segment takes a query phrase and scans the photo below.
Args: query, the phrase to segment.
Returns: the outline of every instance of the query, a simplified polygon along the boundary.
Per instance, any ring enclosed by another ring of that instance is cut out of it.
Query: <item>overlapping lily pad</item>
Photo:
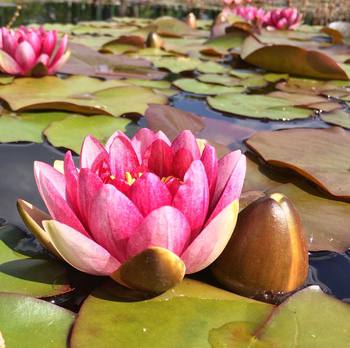
[[[116,118],[102,115],[90,116],[88,117],[80,115],[74,115],[67,118],[53,122],[45,131],[44,133],[52,145],[56,147],[62,147],[67,148],[79,153],[84,138],[88,135],[92,135],[102,142],[106,142],[109,137],[117,130],[126,131],[128,126],[131,122],[130,120],[123,118]]]
[[[261,156],[266,161],[270,164],[291,169],[317,184],[320,187],[334,196],[344,198],[350,198],[350,189],[349,172],[350,154],[348,150],[350,143],[350,134],[342,128],[334,127],[326,129],[293,129],[278,131],[271,131],[259,132],[254,135],[247,141],[247,145]]]
[[[321,119],[326,122],[333,125],[337,125],[346,128],[350,128],[350,113],[344,110],[338,110],[333,112],[321,115]]]
[[[38,79],[28,78],[16,79],[10,86],[0,86],[0,98],[6,101],[12,110],[16,111],[21,110],[58,110],[69,111],[86,114],[103,114],[117,116],[127,113],[143,113],[147,107],[147,104],[151,102],[162,104],[167,103],[167,98],[163,95],[159,95],[149,88],[129,85],[127,82],[115,80],[107,81],[102,81],[97,79],[81,76],[74,76],[64,80],[51,76]],[[19,94],[22,98],[17,98]]]
[[[54,305],[48,302],[20,295],[0,293],[0,319],[1,327],[0,346],[9,348],[14,347],[28,348],[39,347],[66,348],[70,329],[75,317],[74,313]],[[3,341],[4,345],[1,345],[1,341]]]
[[[230,87],[224,86],[206,83],[195,80],[197,79],[186,78],[182,78],[184,79],[179,79],[173,82],[173,86],[174,85],[184,91],[197,94],[208,95],[216,95],[226,93],[242,93],[246,88],[237,86]]]
[[[328,55],[314,50],[308,50],[302,47],[285,44],[275,44],[267,45],[262,43],[252,36],[247,38],[242,46],[241,57],[248,62],[272,72],[290,73],[299,76],[303,76],[324,79],[330,79],[349,80],[348,75],[340,65]],[[279,59],[282,55],[285,59]]]
[[[11,226],[0,227],[0,292],[14,293],[39,297],[51,297],[71,291],[67,278],[66,270],[59,262],[52,259],[44,258],[42,254],[38,253],[32,253],[32,257],[21,250],[26,246],[24,240],[27,236],[21,231],[15,227]]]
[[[236,93],[227,93],[212,97],[208,97],[207,100],[210,106],[217,110],[235,114],[241,116],[257,118],[264,118],[274,120],[289,120],[306,118],[312,115],[312,111],[302,108],[294,107],[292,102],[278,98],[262,95],[247,95]]]
[[[110,284],[97,290],[86,300],[81,309],[72,333],[71,348],[80,348],[105,345],[105,346],[150,347],[156,346],[160,348],[177,347],[210,347],[208,336],[210,330],[221,326],[228,322],[244,321],[256,325],[264,319],[272,308],[270,305],[244,298],[197,281],[185,279],[182,283],[175,288],[154,299],[135,302],[125,302],[128,298],[127,293],[123,295],[122,290],[115,285]]]
[[[265,348],[282,347],[289,348],[296,347],[305,348],[314,347],[327,348],[332,346],[347,347],[350,339],[350,330],[347,322],[350,318],[350,306],[324,294],[319,288],[315,287],[310,287],[298,292],[273,311],[271,315],[262,326],[255,327],[248,323],[229,323],[210,332],[209,340],[213,347],[244,347]]]
[[[6,114],[0,117],[0,142],[8,142],[27,141],[39,143],[42,142],[42,131],[52,122],[61,120],[67,117],[68,113],[53,112],[49,113],[42,113],[34,114],[26,113],[15,115],[17,114]]]

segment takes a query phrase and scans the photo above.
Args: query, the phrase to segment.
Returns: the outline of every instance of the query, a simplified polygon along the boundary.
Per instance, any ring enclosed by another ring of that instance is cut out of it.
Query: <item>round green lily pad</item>
[[[15,347],[28,348],[40,347],[63,348],[67,348],[67,341],[71,326],[75,318],[74,313],[45,301],[19,295],[0,293],[0,318],[1,334],[4,345],[2,346],[0,337],[0,347],[15,348]]]
[[[290,348],[294,347],[307,348],[316,347],[320,348],[339,347],[348,347],[350,340],[350,329],[348,324],[350,317],[350,305],[342,302],[323,293],[321,289],[316,286],[312,286],[296,293],[274,310],[266,322],[257,328],[248,323],[230,323],[220,328],[211,331],[209,338],[213,347],[237,347],[268,348],[277,347]]]
[[[93,135],[102,142],[105,142],[115,131],[120,130],[125,132],[127,127],[132,122],[128,119],[124,118],[116,118],[102,115],[90,116],[74,115],[62,120],[51,123],[49,127],[43,132],[53,146],[58,147],[63,147],[72,150],[79,154],[83,139],[88,135]]]
[[[221,94],[214,97],[208,97],[207,100],[209,105],[214,109],[246,117],[263,118],[274,120],[282,120],[286,121],[290,120],[307,118],[312,115],[312,111],[306,109],[295,107],[289,101],[278,98],[271,97],[263,95],[247,95],[236,93],[228,93],[224,94]]]
[[[210,95],[216,95],[224,93],[240,93],[246,89],[238,86],[230,87],[212,84],[208,84],[203,82],[200,82],[195,79],[187,78],[183,79],[179,79],[173,82],[173,86],[174,85],[184,91],[197,94]]]
[[[61,120],[67,117],[68,113],[52,112],[50,113],[37,113],[12,114],[6,114],[0,117],[0,142],[8,142],[27,141],[39,143],[42,142],[42,131],[52,122]]]
[[[125,347],[132,348],[141,347],[146,348],[193,347],[210,348],[208,336],[210,330],[221,326],[230,321],[247,321],[256,325],[264,319],[270,311],[273,306],[261,302],[257,302],[193,280],[185,279],[180,285],[158,297],[148,300],[133,302],[124,302],[129,299],[122,297],[120,288],[113,284],[108,287],[104,286],[96,291],[84,302],[73,330],[71,342],[71,348],[100,347]]]

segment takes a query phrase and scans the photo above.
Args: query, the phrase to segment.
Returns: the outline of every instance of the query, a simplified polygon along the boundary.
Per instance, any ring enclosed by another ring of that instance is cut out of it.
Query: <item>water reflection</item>
[[[16,205],[16,199],[21,198],[30,202],[42,209],[45,209],[40,197],[34,180],[33,169],[33,162],[36,160],[52,163],[55,159],[62,159],[64,154],[47,144],[0,144],[0,218],[6,219],[9,223],[14,224],[20,227],[24,226],[17,212]]]

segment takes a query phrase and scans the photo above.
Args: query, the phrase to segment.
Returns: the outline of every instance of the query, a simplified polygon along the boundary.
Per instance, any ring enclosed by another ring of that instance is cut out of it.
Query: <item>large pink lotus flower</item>
[[[7,74],[19,76],[40,76],[52,74],[69,59],[70,52],[67,48],[68,35],[64,35],[59,43],[56,31],[46,31],[42,28],[37,29],[31,28],[21,27],[15,30],[9,30],[6,27],[0,28],[0,71]]]
[[[266,13],[264,20],[264,27],[270,30],[292,30],[297,28],[301,23],[302,19],[302,15],[297,12],[299,11],[295,8],[279,8],[270,11]]]
[[[246,171],[245,156],[239,151],[231,152],[218,161],[215,149],[208,144],[199,146],[196,139],[190,131],[181,132],[172,143],[162,132],[155,133],[147,128],[139,130],[131,140],[121,132],[115,133],[103,147],[92,135],[85,138],[80,155],[80,169],[76,168],[70,152],[66,153],[64,161],[64,175],[47,163],[36,162],[34,166],[35,176],[39,191],[51,216],[49,217],[25,201],[19,201],[19,211],[26,224],[46,247],[74,267],[89,274],[110,276],[128,287],[158,292],[165,290],[183,278],[184,274],[197,272],[208,266],[220,255],[233,233],[238,213],[238,203]],[[137,275],[130,274],[137,271]]]

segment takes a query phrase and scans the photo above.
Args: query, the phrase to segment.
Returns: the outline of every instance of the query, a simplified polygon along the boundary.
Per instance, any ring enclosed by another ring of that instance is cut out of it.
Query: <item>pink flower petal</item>
[[[148,248],[154,246],[162,247],[168,249],[178,255],[186,248],[189,242],[190,234],[190,227],[184,215],[178,210],[170,206],[164,206],[155,210],[148,214],[140,226],[130,238],[127,245],[127,253],[129,258],[134,256],[139,253]]]
[[[154,173],[160,177],[167,177],[172,175],[173,153],[171,147],[162,140],[158,139],[153,142],[146,152],[144,159],[149,170]]]
[[[6,28],[2,28],[2,49],[7,53],[13,57],[14,57],[16,50],[18,44],[16,39]]]
[[[29,42],[32,47],[34,51],[36,56],[37,56],[40,54],[41,48],[41,39],[38,33],[34,31],[31,32],[27,34],[26,40]]]
[[[209,223],[216,216],[228,205],[239,198],[242,190],[243,185],[246,172],[246,157],[243,155],[241,155],[229,178],[222,194],[217,205],[211,215],[208,221]]]
[[[50,60],[49,65],[50,68],[56,64],[66,51],[68,43],[68,36],[66,35],[64,35],[61,40],[59,46],[57,47],[56,48],[53,53]]]
[[[109,163],[111,174],[117,178],[117,179],[124,178],[126,172],[133,173],[135,168],[139,167],[139,162],[136,154],[129,139],[124,139],[126,138],[122,136],[118,136],[114,138],[113,142],[110,147],[109,156]]]
[[[77,196],[77,188],[78,176],[78,172],[73,161],[71,151],[68,151],[65,156],[64,161],[64,171],[66,186],[66,199],[71,208],[73,209],[77,216],[79,216],[79,210]]]
[[[88,226],[88,218],[90,210],[91,204],[98,192],[102,187],[103,183],[97,174],[86,168],[82,168],[79,173],[77,189],[79,211],[80,213],[81,219],[86,226]]]
[[[103,248],[92,240],[86,237],[71,227],[54,220],[47,220],[43,222],[44,228],[48,233],[54,246],[65,261],[75,268],[83,272],[94,275],[107,276],[113,273],[120,267],[120,263]]]
[[[47,54],[41,54],[37,59],[35,65],[39,64],[40,63],[44,65],[45,66],[47,66],[48,65],[49,57]]]
[[[225,207],[205,228],[194,240],[183,253],[181,257],[186,266],[186,273],[188,274],[197,272],[205,268],[215,261],[217,257],[221,254],[230,239],[236,224],[238,213],[238,200]]]
[[[117,131],[113,133],[107,141],[105,147],[108,152],[110,151],[110,148],[115,138],[119,136],[124,138],[130,142],[131,142],[129,138],[122,132],[121,131]]]
[[[184,177],[184,184],[180,186],[173,200],[173,206],[182,212],[189,222],[192,232],[192,238],[195,238],[200,231],[203,225],[207,215],[209,202],[209,192],[208,181],[203,164],[200,160],[195,160],[191,165]]]
[[[17,63],[9,54],[2,50],[0,50],[0,71],[12,75],[19,75],[23,73],[22,69]]]
[[[81,150],[80,157],[80,167],[83,168],[91,168],[91,167],[98,156],[102,153],[104,153],[106,157],[106,159],[108,155],[104,147],[97,139],[90,135],[88,135],[84,140]]]
[[[48,164],[41,162],[34,162],[34,170],[35,178],[40,194],[52,218],[70,226],[85,235],[88,235],[80,221],[67,202],[65,195],[65,181],[64,176]]]
[[[26,41],[22,41],[17,47],[15,54],[15,58],[18,64],[20,65],[24,72],[31,70],[34,65],[36,61],[36,56],[34,51],[31,45]]]
[[[121,262],[125,261],[126,257],[125,253],[126,249],[126,241],[136,230],[139,225],[142,221],[143,217],[134,204],[122,193],[113,186],[106,183],[100,190],[93,201],[92,201],[88,218],[90,231],[95,241],[106,249]]]
[[[166,186],[159,178],[159,177],[152,173],[144,173],[141,178],[137,179],[135,183],[131,186],[130,191],[128,196],[138,208],[141,213],[145,216],[149,214],[152,211],[165,205],[171,205],[172,200],[172,196]]]
[[[188,149],[187,150],[191,153],[194,160],[196,160],[200,158],[200,152],[196,139],[192,133],[192,132],[188,130],[184,130],[175,138],[172,144],[172,148],[174,153],[175,153],[182,148]]]
[[[48,72],[51,76],[53,74],[61,68],[68,60],[71,54],[71,51],[69,50],[67,50],[56,62],[49,67]]]
[[[210,195],[212,198],[215,190],[217,180],[218,168],[218,160],[215,148],[212,146],[208,144],[206,144],[201,157],[201,160],[204,166],[207,175],[209,187]]]
[[[156,134],[156,139],[162,140],[167,144],[170,146],[171,146],[171,142],[164,132],[160,131],[159,130]]]
[[[193,161],[193,157],[190,151],[185,148],[181,148],[175,153],[173,163],[173,175],[178,178],[182,180],[186,172],[190,166]]]
[[[218,202],[231,175],[241,156],[241,151],[237,150],[227,154],[219,160],[218,164],[217,181],[214,193],[211,199],[209,210],[211,211],[214,209]]]
[[[151,130],[147,128],[141,128],[134,136],[131,141],[133,147],[138,157],[140,164],[142,161],[143,157],[145,153],[148,148],[156,138],[156,137],[155,133]]]
[[[50,57],[56,45],[57,39],[57,32],[55,31],[49,31],[45,33],[45,37],[43,41],[42,48],[42,52]]]

